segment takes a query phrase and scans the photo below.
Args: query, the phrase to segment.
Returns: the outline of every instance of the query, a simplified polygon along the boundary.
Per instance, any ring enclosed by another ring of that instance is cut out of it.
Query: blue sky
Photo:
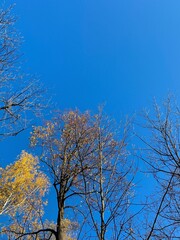
[[[19,17],[17,27],[24,37],[24,41],[22,49],[27,60],[27,71],[37,74],[46,87],[52,92],[54,101],[60,109],[77,107],[81,109],[96,109],[97,105],[106,102],[106,110],[117,118],[120,113],[127,114],[131,114],[149,105],[154,96],[161,99],[170,91],[178,94],[180,74],[179,62],[180,58],[180,17],[179,13],[180,1],[148,0],[113,0],[109,1],[105,0],[73,0],[69,1],[51,0],[32,0],[30,1],[16,0],[15,14]]]
[[[22,67],[26,72],[39,76],[40,80],[48,90],[53,102],[60,110],[78,107],[81,110],[96,110],[99,104],[106,103],[105,112],[119,121],[123,115],[131,115],[144,109],[150,107],[154,96],[161,101],[170,92],[175,93],[178,99],[180,82],[180,16],[179,12],[180,6],[179,0],[170,1],[166,0],[72,0],[63,1],[59,0],[7,0],[7,5],[16,2],[14,13],[18,19],[16,27],[24,38],[22,49],[25,61]],[[14,153],[14,158],[21,150],[27,147],[27,143],[24,139],[28,136],[22,134],[16,141],[12,139],[11,146],[12,150],[10,154]],[[7,153],[2,151],[1,157],[8,157]]]
[[[154,97],[161,101],[170,92],[174,93],[179,99],[180,72],[180,0],[166,0],[62,0],[6,0],[7,4],[16,2],[14,12],[18,19],[16,27],[24,38],[22,49],[25,61],[22,68],[27,72],[38,75],[40,80],[48,91],[57,107],[62,110],[76,107],[82,110],[96,110],[99,104],[106,103],[105,112],[118,120],[123,116],[132,114],[140,111],[145,107],[149,108]],[[15,139],[9,139],[2,144],[1,160],[7,158],[11,161],[19,154],[22,149],[26,149],[28,144],[27,133],[23,133]],[[11,147],[11,151],[7,153],[7,145]]]

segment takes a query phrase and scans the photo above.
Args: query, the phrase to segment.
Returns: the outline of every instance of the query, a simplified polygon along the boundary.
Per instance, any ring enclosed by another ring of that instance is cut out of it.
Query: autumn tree
[[[154,194],[150,197],[148,203],[147,201],[146,216],[147,220],[145,224],[145,234],[143,238],[147,240],[152,239],[179,239],[180,233],[180,204],[179,206],[180,198],[180,111],[178,105],[170,98],[168,98],[161,107],[155,103],[154,108],[152,112],[146,112],[144,116],[146,121],[144,126],[149,132],[145,135],[148,137],[138,137],[144,142],[144,148],[141,157],[146,164],[148,168],[147,172],[153,177],[154,181],[155,190]]]
[[[40,158],[45,165],[49,172],[54,189],[56,194],[58,210],[57,215],[57,224],[55,236],[57,240],[65,239],[64,236],[64,232],[65,210],[68,208],[73,210],[74,205],[67,205],[66,203],[72,198],[76,199],[79,195],[84,194],[82,178],[82,173],[88,172],[92,163],[88,162],[90,156],[94,150],[94,142],[96,135],[95,136],[96,131],[89,113],[80,114],[77,110],[77,112],[69,111],[71,112],[63,113],[51,121],[46,122],[44,126],[35,127],[31,139],[31,143],[32,145],[40,148],[42,152]],[[83,155],[83,166],[79,159],[79,151],[81,151]]]
[[[16,135],[27,127],[28,118],[30,112],[37,112],[37,109],[40,109],[40,103],[39,98],[41,90],[37,85],[35,79],[23,73],[21,67],[19,58],[20,58],[19,48],[20,48],[21,39],[20,34],[18,34],[14,27],[16,20],[12,14],[12,7],[6,8],[1,6],[0,9],[0,136],[4,136],[3,137]]]
[[[34,113],[40,110],[40,93],[42,90],[38,87],[34,78],[23,73],[21,68],[20,55],[21,36],[18,33],[14,27],[16,20],[12,15],[13,7],[5,7],[5,5],[1,5],[0,10],[0,134],[1,138],[9,136],[15,136],[26,128]],[[41,204],[39,202],[45,191],[47,182],[45,176],[39,173],[37,159],[27,153],[23,152],[19,159],[15,163],[8,166],[4,169],[0,168],[0,217],[7,215],[11,218],[11,224],[5,227],[1,224],[4,233],[14,226],[14,228],[20,229],[20,232],[24,231],[26,222],[26,228],[29,222],[25,216],[33,216],[33,213],[41,212]],[[11,235],[10,239],[13,239]]]
[[[89,112],[81,113],[77,110],[63,113],[51,121],[47,121],[44,126],[34,127],[31,139],[31,144],[39,148],[41,161],[45,166],[46,171],[48,170],[51,178],[51,182],[56,194],[57,204],[58,207],[56,229],[54,235],[57,240],[62,240],[66,239],[63,224],[67,217],[71,217],[71,226],[75,220],[78,222],[80,231],[77,235],[78,239],[90,238],[95,235],[97,239],[105,239],[107,232],[110,231],[114,232],[112,239],[118,239],[123,231],[127,235],[131,233],[126,228],[131,225],[132,216],[128,215],[129,208],[131,204],[132,195],[132,183],[133,177],[129,175],[131,171],[131,163],[127,164],[128,153],[126,150],[126,143],[125,136],[121,136],[115,133],[116,128],[111,127],[114,125],[109,120],[101,118],[101,114],[91,115]],[[87,232],[83,232],[91,225],[93,233]]]
[[[1,235],[9,236],[10,239],[14,239],[26,231],[30,229],[36,229],[37,225],[43,214],[43,206],[44,204],[43,199],[44,195],[48,188],[48,180],[46,176],[39,169],[39,165],[37,157],[33,157],[32,155],[27,153],[23,151],[16,162],[7,166],[5,169],[1,168],[0,171],[0,216],[8,216],[8,222],[6,226],[2,225],[1,228]]]

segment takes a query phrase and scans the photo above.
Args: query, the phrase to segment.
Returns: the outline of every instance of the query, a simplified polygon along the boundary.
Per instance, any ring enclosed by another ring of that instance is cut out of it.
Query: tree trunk
[[[62,206],[58,211],[57,226],[57,235],[56,240],[65,240],[64,237],[64,231],[62,222],[64,217],[64,209]]]

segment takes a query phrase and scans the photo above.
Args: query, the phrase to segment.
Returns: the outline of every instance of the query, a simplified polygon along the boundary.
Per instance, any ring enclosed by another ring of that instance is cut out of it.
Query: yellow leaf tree
[[[29,229],[34,229],[39,220],[43,214],[43,206],[45,202],[43,202],[43,198],[48,188],[48,180],[45,174],[40,171],[39,168],[38,158],[31,155],[24,151],[23,151],[18,159],[14,164],[8,165],[5,169],[1,168],[0,171],[0,215],[9,215],[11,222],[10,226],[2,227],[1,233],[8,234],[11,230],[11,239],[13,239],[12,235],[17,236],[22,233]]]

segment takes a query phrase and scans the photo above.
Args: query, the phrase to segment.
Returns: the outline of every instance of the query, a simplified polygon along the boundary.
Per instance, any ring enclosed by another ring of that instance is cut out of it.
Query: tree
[[[57,225],[55,234],[54,234],[57,240],[61,240],[64,239],[65,232],[64,230],[65,210],[68,208],[73,209],[74,205],[70,205],[66,206],[65,203],[69,201],[69,199],[84,194],[83,190],[82,177],[82,172],[88,172],[91,163],[88,163],[88,157],[94,150],[95,128],[88,112],[81,114],[77,112],[71,111],[60,115],[56,118],[51,121],[46,122],[44,126],[35,127],[31,139],[31,144],[36,147],[39,146],[42,152],[40,159],[46,166],[48,170],[51,177],[52,184],[55,190],[57,201],[58,210],[57,217]],[[83,154],[83,158],[84,166],[82,166],[79,160],[79,155],[78,148]]]
[[[43,199],[44,195],[48,188],[48,180],[46,176],[39,169],[38,159],[27,153],[23,151],[20,156],[18,160],[14,163],[8,166],[4,169],[1,168],[0,173],[0,215],[4,215],[9,217],[10,225],[4,226],[1,227],[1,234],[5,234],[11,236],[10,239],[15,239],[12,237],[18,236],[23,233],[29,229],[34,229],[37,223],[43,214]]]
[[[21,40],[20,36],[14,28],[15,19],[12,15],[12,7],[6,8],[0,7],[0,136],[6,137],[7,136],[14,136],[16,135],[27,127],[28,117],[28,112],[35,112],[40,109],[39,98],[41,90],[37,85],[32,77],[28,77],[27,74],[22,73],[20,64],[18,64],[19,55],[19,48]]]
[[[180,123],[179,119],[180,113],[178,106],[174,103],[172,103],[172,99],[168,98],[164,103],[162,108],[155,103],[153,112],[150,116],[146,111],[145,116],[146,123],[145,128],[149,130],[147,138],[141,138],[146,147],[143,151],[147,154],[142,155],[142,158],[149,168],[148,172],[153,175],[156,185],[156,191],[147,206],[149,211],[146,211],[148,218],[146,225],[146,230],[145,239],[178,239],[180,231],[180,205],[179,207],[180,196]]]
[[[108,231],[114,231],[113,239],[119,239],[122,231],[128,236],[130,233],[126,225],[130,226],[130,220],[132,220],[132,216],[128,216],[127,213],[131,204],[132,195],[132,176],[128,179],[131,169],[131,164],[127,165],[127,155],[125,139],[116,134],[111,121],[105,120],[100,113],[92,116],[89,112],[81,113],[77,110],[63,113],[51,121],[46,122],[44,126],[34,127],[31,139],[31,145],[39,147],[41,152],[40,159],[46,167],[46,171],[48,170],[51,177],[51,182],[55,190],[58,208],[56,228],[54,235],[57,240],[61,240],[66,239],[63,224],[67,216],[71,217],[71,225],[74,223],[73,219],[81,223],[79,226],[80,231],[78,235],[78,239],[87,237],[89,239],[92,237],[90,233],[85,233],[85,226],[91,224],[91,229],[96,238],[103,240]],[[84,212],[85,207],[89,212]],[[100,220],[100,226],[96,226]],[[47,231],[51,231],[49,228]]]
[[[19,48],[21,43],[21,38],[14,27],[16,20],[13,16],[12,13],[13,6],[6,8],[2,6],[0,8],[0,133],[0,137],[15,136],[26,128],[32,116],[32,114],[40,110],[40,93],[42,90],[37,85],[35,79],[22,72],[21,67]],[[42,212],[42,198],[47,187],[46,176],[39,172],[37,159],[31,155],[23,152],[19,159],[15,163],[8,166],[4,169],[0,168],[0,216],[8,215],[10,219],[11,224],[5,227],[2,225],[1,234],[2,230],[7,233],[11,229],[19,229],[20,232],[24,231],[25,227],[32,225],[28,220],[33,218],[35,220],[36,213]],[[12,239],[12,235],[8,238]],[[25,215],[30,217],[28,219]]]
[[[127,239],[131,237],[132,231],[132,226],[133,214],[129,211],[132,204],[134,195],[133,190],[133,180],[136,172],[131,160],[129,158],[129,153],[127,150],[127,140],[129,127],[129,123],[123,126],[123,130],[116,126],[116,123],[107,117],[103,115],[101,110],[94,118],[96,129],[96,137],[94,145],[94,150],[89,159],[89,161],[95,163],[95,166],[87,173],[83,174],[83,181],[85,194],[84,195],[84,204],[88,210],[83,213],[85,217],[84,228],[89,230],[89,233],[82,231],[83,234],[79,235],[83,239],[100,239],[98,240],[112,239],[116,240],[121,239]],[[83,157],[81,153],[79,153],[79,157],[82,162]]]

